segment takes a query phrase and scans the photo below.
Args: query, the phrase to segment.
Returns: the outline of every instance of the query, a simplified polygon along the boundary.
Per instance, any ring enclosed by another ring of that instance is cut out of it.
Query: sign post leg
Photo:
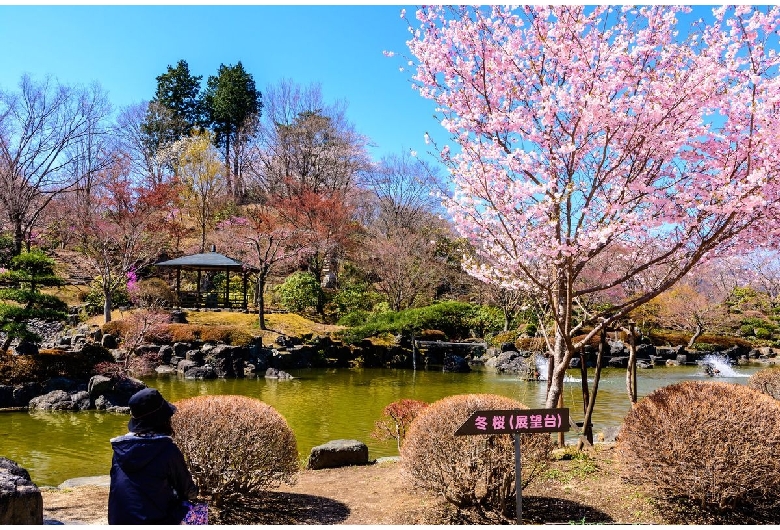
[[[516,485],[516,520],[518,525],[522,525],[522,491],[521,468],[521,453],[520,434],[515,432],[514,437]]]

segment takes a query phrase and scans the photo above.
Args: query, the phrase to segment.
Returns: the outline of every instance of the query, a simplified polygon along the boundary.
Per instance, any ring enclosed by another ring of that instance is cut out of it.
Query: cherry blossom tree
[[[117,287],[128,280],[128,274],[152,262],[164,248],[165,234],[159,228],[168,205],[175,199],[175,187],[167,184],[134,182],[131,176],[131,164],[128,156],[115,152],[112,164],[103,170],[97,180],[101,186],[95,189],[90,210],[79,219],[76,229],[79,235],[78,250],[86,257],[101,281],[101,286],[104,296],[104,322],[111,321],[112,294]]]
[[[298,240],[298,231],[290,224],[274,209],[266,205],[252,205],[246,207],[241,217],[233,217],[218,224],[215,237],[223,248],[235,258],[252,267],[256,273],[257,301],[260,330],[266,330],[264,295],[266,283],[270,275],[283,264],[295,262],[302,250]]]
[[[468,270],[479,279],[509,287],[531,289],[550,306],[555,328],[547,343],[553,363],[546,407],[559,404],[566,370],[577,349],[637,307],[673,286],[695,265],[728,245],[734,250],[751,226],[765,218],[768,206],[777,201],[777,137],[780,97],[776,45],[780,8],[726,7],[713,10],[712,22],[683,27],[677,18],[688,8],[657,6],[639,8],[599,6],[453,7],[435,6],[417,10],[418,27],[410,27],[414,88],[438,105],[442,125],[454,143],[440,148],[440,156],[451,172],[453,193],[445,202],[458,229],[475,247],[479,258]],[[577,315],[577,300],[621,287],[622,297],[608,307]],[[606,274],[589,274],[604,263],[611,264]],[[632,281],[640,274],[647,281]]]

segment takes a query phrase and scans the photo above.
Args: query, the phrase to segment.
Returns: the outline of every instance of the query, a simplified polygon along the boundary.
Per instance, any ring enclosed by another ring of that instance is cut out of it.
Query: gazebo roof
[[[155,266],[179,268],[183,270],[240,270],[244,269],[244,265],[240,262],[213,251],[211,252],[203,253],[184,256],[170,260],[156,263]]]

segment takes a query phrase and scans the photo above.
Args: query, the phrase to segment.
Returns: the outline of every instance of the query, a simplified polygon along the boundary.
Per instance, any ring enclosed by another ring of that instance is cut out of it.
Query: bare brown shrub
[[[640,401],[624,420],[617,448],[623,478],[631,482],[645,485],[656,499],[671,508],[670,514],[685,512],[689,521],[692,508],[700,511],[708,522],[761,521],[780,505],[780,461],[776,458],[780,450],[780,402],[743,385],[687,381],[658,389]]]
[[[170,307],[174,304],[176,296],[174,292],[162,278],[150,278],[141,280],[137,283],[131,294],[134,303],[141,307],[148,308],[157,308]]]
[[[488,394],[452,395],[422,409],[412,423],[401,449],[401,460],[404,473],[414,485],[444,498],[459,509],[474,508],[486,516],[507,520],[515,514],[515,464],[513,435],[454,436],[455,431],[477,410],[528,409],[522,403],[506,397]],[[552,441],[549,434],[522,434],[521,438],[522,466],[522,487],[527,486],[546,467],[552,447]]]
[[[780,399],[780,369],[776,368],[767,368],[754,373],[748,380],[748,387],[770,396],[777,400]]]
[[[215,395],[190,398],[175,403],[177,410],[172,419],[175,440],[185,458],[202,495],[208,499],[210,508],[214,508],[217,521],[228,522],[239,517],[243,510],[251,510],[253,503],[264,490],[277,487],[283,483],[293,484],[299,469],[297,443],[294,434],[283,417],[272,407],[256,399],[232,395]]]

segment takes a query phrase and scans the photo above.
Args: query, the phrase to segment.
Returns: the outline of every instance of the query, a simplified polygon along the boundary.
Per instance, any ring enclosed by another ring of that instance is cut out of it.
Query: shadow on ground
[[[522,518],[525,523],[541,524],[548,523],[568,523],[572,524],[591,523],[610,523],[614,522],[611,516],[590,506],[584,505],[570,500],[557,498],[529,496],[522,496]]]
[[[320,525],[339,524],[344,522],[350,514],[349,508],[343,503],[324,497],[311,495],[282,492],[265,492],[262,497],[257,499],[249,505],[245,505],[239,510],[231,510],[216,514],[214,520],[209,519],[210,524],[251,524]]]

